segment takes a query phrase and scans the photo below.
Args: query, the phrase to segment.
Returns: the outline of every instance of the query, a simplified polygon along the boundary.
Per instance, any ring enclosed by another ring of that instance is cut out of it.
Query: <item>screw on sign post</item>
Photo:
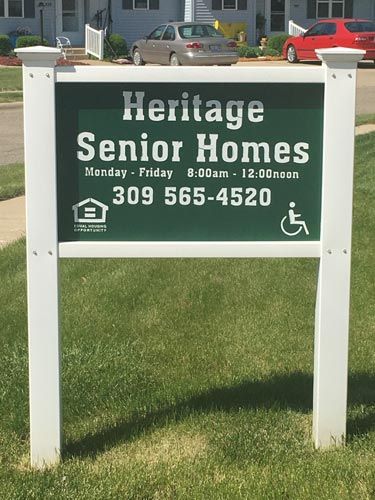
[[[326,49],[318,51],[323,67],[263,68],[118,68],[54,68],[61,51],[52,48],[34,47],[16,50],[23,62],[26,184],[31,458],[32,467],[40,468],[57,463],[60,458],[61,438],[58,258],[221,257],[320,257],[315,327],[313,437],[316,448],[343,445],[346,431],[347,365],[348,345],[356,67],[364,52],[350,49]]]
[[[58,247],[57,232],[55,132],[55,84],[54,67],[61,51],[55,48],[39,47],[22,49],[24,101],[25,160],[26,172],[27,250],[29,363],[30,438],[31,444],[31,465],[38,468],[58,462],[61,448],[60,372],[59,314],[58,287]]]
[[[356,65],[365,52],[336,48],[316,51],[323,64],[326,82],[325,89],[322,207],[321,252],[317,296],[315,330],[313,429],[314,444],[319,448],[344,443],[346,432],[349,314],[353,181],[356,76]]]

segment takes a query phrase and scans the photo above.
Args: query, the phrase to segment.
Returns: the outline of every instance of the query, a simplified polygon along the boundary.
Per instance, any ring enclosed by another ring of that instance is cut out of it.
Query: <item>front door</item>
[[[84,0],[57,0],[57,13],[56,32],[56,36],[64,36],[69,38],[72,45],[83,45],[84,41]]]
[[[268,35],[274,35],[280,33],[288,32],[288,28],[290,5],[290,0],[266,0],[266,9],[265,16],[267,20],[266,28]]]

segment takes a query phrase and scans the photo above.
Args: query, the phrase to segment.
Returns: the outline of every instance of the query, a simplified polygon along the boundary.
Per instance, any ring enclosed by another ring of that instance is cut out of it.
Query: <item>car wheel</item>
[[[298,62],[298,59],[296,50],[294,46],[293,45],[289,45],[287,49],[287,59],[289,63],[294,63]]]
[[[179,66],[180,64],[180,62],[178,58],[176,53],[172,53],[170,57],[170,65],[173,66]]]
[[[133,61],[136,66],[141,66],[145,64],[142,57],[141,53],[139,49],[135,49],[133,53]]]

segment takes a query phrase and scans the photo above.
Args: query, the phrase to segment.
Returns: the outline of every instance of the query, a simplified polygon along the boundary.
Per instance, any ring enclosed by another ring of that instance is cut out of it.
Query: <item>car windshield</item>
[[[184,25],[179,27],[178,29],[180,37],[184,39],[199,38],[222,38],[223,36],[221,32],[217,30],[211,25],[195,25]]]
[[[375,22],[368,21],[360,22],[362,21],[358,21],[354,22],[350,22],[344,24],[347,30],[353,33],[366,32],[375,32]]]

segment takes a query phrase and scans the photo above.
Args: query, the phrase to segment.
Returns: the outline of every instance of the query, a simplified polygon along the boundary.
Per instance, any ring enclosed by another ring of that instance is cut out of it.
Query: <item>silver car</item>
[[[224,37],[222,33],[215,29],[212,25],[204,23],[179,23],[162,24],[155,29],[148,36],[135,42],[131,49],[134,64],[140,66],[146,63],[154,63],[174,66],[185,65],[231,65],[238,61],[237,45],[235,41]]]

